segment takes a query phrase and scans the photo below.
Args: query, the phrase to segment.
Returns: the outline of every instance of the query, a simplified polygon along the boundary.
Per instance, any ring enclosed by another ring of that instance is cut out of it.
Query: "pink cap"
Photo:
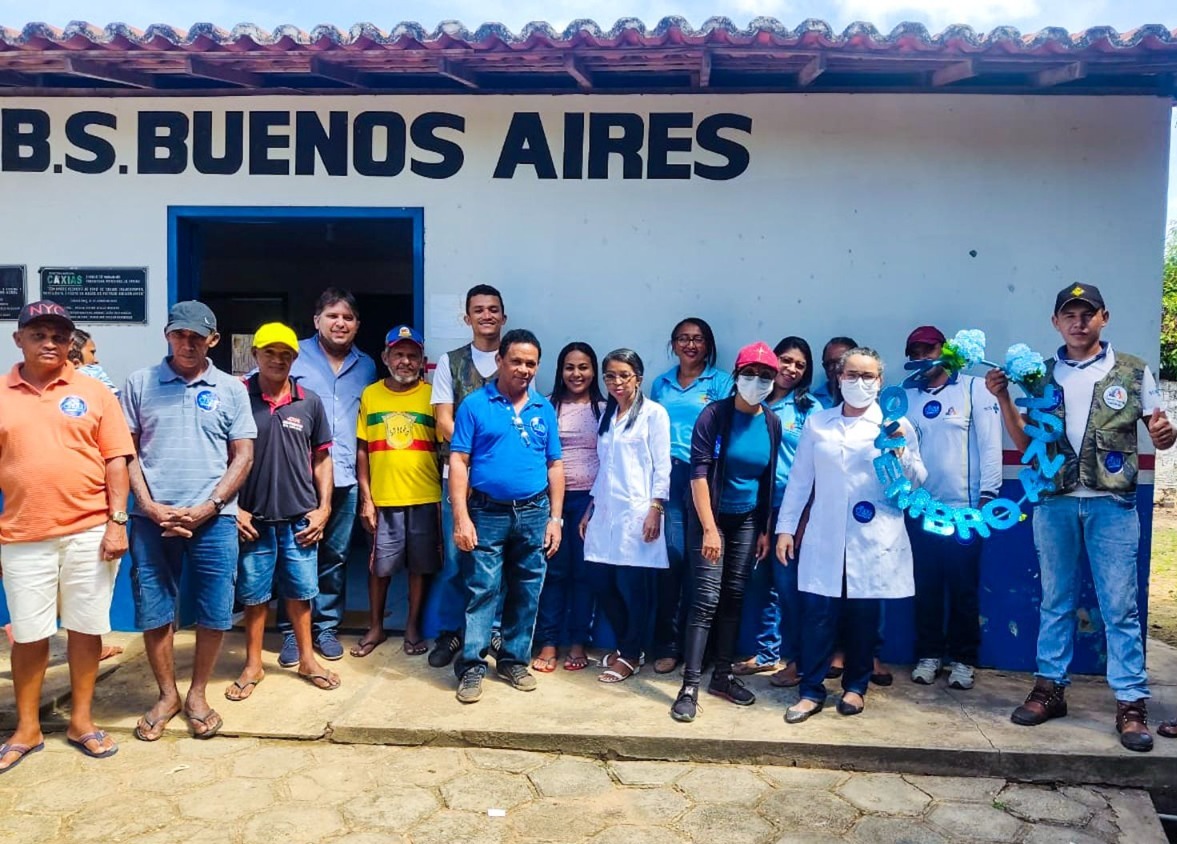
[[[777,356],[765,342],[757,342],[743,347],[738,354],[735,365],[735,370],[738,371],[746,366],[759,364],[769,367],[775,372],[779,372],[779,361]]]

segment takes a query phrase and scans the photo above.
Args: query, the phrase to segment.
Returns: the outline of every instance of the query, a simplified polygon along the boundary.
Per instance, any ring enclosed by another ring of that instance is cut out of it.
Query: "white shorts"
[[[100,558],[100,547],[105,531],[105,523],[80,532],[43,541],[5,544],[0,552],[4,591],[11,621],[13,638],[17,643],[30,643],[49,638],[56,632],[59,614],[62,628],[83,634],[100,635],[110,632],[110,609],[120,561],[105,561]]]

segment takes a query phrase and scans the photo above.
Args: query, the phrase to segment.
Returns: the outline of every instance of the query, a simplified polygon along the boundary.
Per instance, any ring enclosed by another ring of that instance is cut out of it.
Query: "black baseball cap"
[[[33,321],[42,320],[49,320],[65,324],[71,332],[76,327],[64,307],[54,302],[47,300],[41,300],[24,305],[18,316],[18,328],[22,328]]]
[[[1054,311],[1056,315],[1068,304],[1074,301],[1080,301],[1090,305],[1097,310],[1105,310],[1106,308],[1102,294],[1096,286],[1087,284],[1075,284],[1060,291],[1056,297]]]
[[[195,300],[180,301],[171,307],[165,329],[165,334],[175,331],[184,330],[191,331],[206,337],[217,331],[217,323],[215,315],[211,309],[203,303]]]

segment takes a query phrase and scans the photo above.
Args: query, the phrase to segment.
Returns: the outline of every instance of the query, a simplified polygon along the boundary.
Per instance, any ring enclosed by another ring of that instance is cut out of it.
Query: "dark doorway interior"
[[[197,254],[198,296],[216,312],[222,341],[211,355],[219,369],[241,373],[249,358],[249,341],[257,327],[267,321],[281,320],[292,326],[300,338],[312,335],[314,302],[328,285],[347,289],[357,296],[361,319],[358,346],[378,359],[384,335],[394,324],[414,322],[414,236],[413,219],[303,218],[238,221],[193,221],[192,244]]]

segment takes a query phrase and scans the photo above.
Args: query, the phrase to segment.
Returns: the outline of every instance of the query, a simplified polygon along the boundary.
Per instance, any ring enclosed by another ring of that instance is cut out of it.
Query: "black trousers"
[[[799,668],[803,675],[799,690],[801,698],[824,703],[827,695],[824,680],[831,664],[837,638],[841,629],[844,664],[841,683],[844,691],[865,696],[871,675],[882,601],[878,599],[852,599],[845,597],[845,581],[843,577],[842,597],[831,597],[802,592],[801,658]]]
[[[912,546],[915,586],[916,658],[946,658],[972,666],[977,665],[980,643],[979,579],[982,539],[974,535],[967,544],[962,544],[956,536],[944,537],[923,530],[918,520],[907,519],[907,527]]]

